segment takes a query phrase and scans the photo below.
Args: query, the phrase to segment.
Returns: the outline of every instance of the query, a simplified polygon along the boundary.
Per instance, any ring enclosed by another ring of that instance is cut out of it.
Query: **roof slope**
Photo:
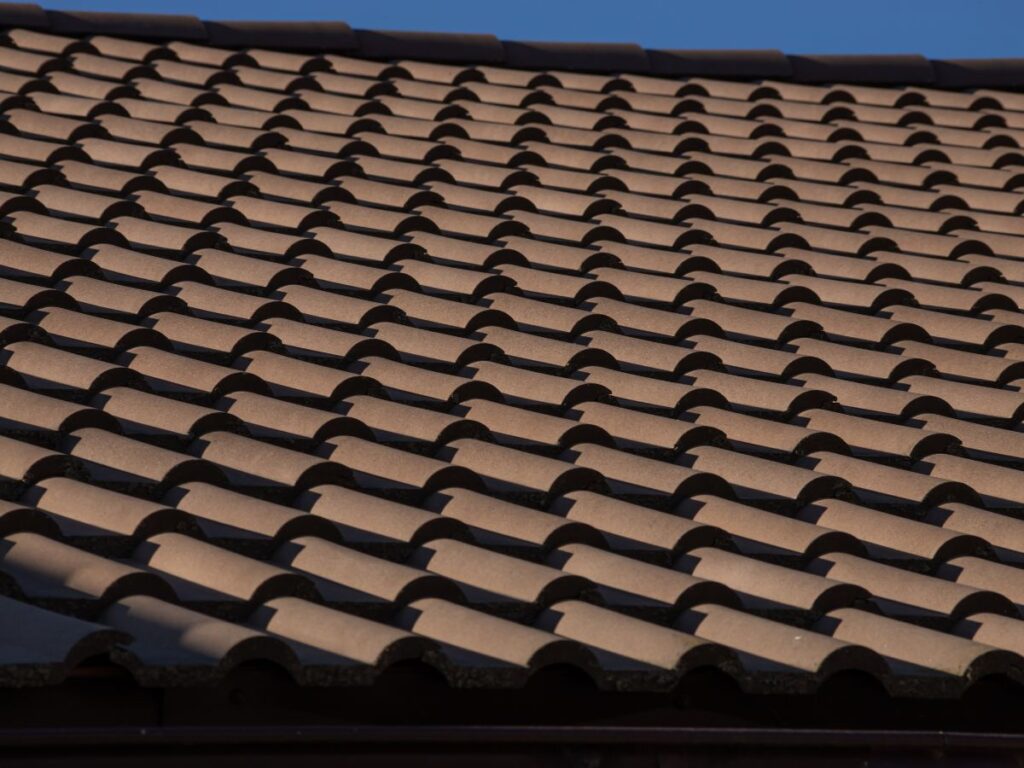
[[[838,672],[860,671],[897,696],[956,697],[986,675],[1022,675],[1024,582],[1024,391],[1024,96],[1008,91],[651,76],[435,62],[276,50],[227,36],[164,41],[99,34],[87,25],[60,29],[49,15],[50,30],[9,28],[0,51],[0,216],[0,685],[53,685],[85,660],[106,654],[147,686],[209,685],[246,660],[272,660],[304,685],[364,685],[395,663],[422,659],[457,687],[518,687],[542,667],[573,665],[607,690],[670,691],[689,671],[714,666],[749,691],[810,693]]]

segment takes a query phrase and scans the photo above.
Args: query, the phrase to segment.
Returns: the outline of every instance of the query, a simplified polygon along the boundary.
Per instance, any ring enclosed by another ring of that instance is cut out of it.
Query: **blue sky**
[[[208,19],[342,19],[354,27],[492,33],[506,39],[635,42],[650,48],[779,48],[788,53],[920,53],[933,58],[1024,56],[1024,0],[701,0],[385,0],[183,0],[38,0],[45,8],[193,14]]]

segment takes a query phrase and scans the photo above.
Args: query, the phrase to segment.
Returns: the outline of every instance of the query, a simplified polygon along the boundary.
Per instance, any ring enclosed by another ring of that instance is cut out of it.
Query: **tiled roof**
[[[518,44],[492,38],[353,31],[345,25],[268,25],[46,11],[6,5],[0,60],[0,686],[45,686],[61,681],[85,660],[105,655],[145,686],[210,686],[243,661],[271,660],[306,686],[367,684],[394,664],[417,659],[437,668],[453,688],[517,688],[548,665],[575,665],[604,690],[671,691],[688,672],[713,666],[751,692],[811,693],[837,673],[864,672],[897,697],[955,698],[986,675],[1024,676],[1024,98],[983,84],[1024,85],[1019,63],[645,51],[639,47]]]

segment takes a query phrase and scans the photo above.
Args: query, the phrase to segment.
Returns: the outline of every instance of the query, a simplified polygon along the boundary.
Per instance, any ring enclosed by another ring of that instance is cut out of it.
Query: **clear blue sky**
[[[36,0],[45,8],[193,14],[206,19],[339,19],[361,28],[494,33],[504,39],[635,42],[650,48],[779,48],[788,53],[920,53],[933,58],[984,57],[1024,57],[1024,0],[404,0],[159,0]]]

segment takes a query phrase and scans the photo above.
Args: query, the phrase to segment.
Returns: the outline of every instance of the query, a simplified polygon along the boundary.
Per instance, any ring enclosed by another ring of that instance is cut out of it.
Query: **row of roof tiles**
[[[272,659],[307,684],[365,683],[394,661],[419,658],[439,667],[454,685],[515,685],[546,664],[574,663],[607,688],[664,689],[696,666],[717,665],[752,690],[807,691],[838,670],[867,670],[898,695],[955,695],[986,674],[1020,675],[1022,585],[1020,333],[1017,137],[1021,104],[1011,93],[948,94],[930,90],[694,82],[363,60],[93,38],[87,42],[12,30],[0,55],[7,85],[4,179],[0,349],[0,534],[0,680],[17,685],[57,682],[84,659],[107,652],[146,685],[209,683],[248,658]],[[822,120],[850,123],[814,134]],[[134,93],[114,83],[132,72]],[[625,100],[631,91],[670,99]]]

